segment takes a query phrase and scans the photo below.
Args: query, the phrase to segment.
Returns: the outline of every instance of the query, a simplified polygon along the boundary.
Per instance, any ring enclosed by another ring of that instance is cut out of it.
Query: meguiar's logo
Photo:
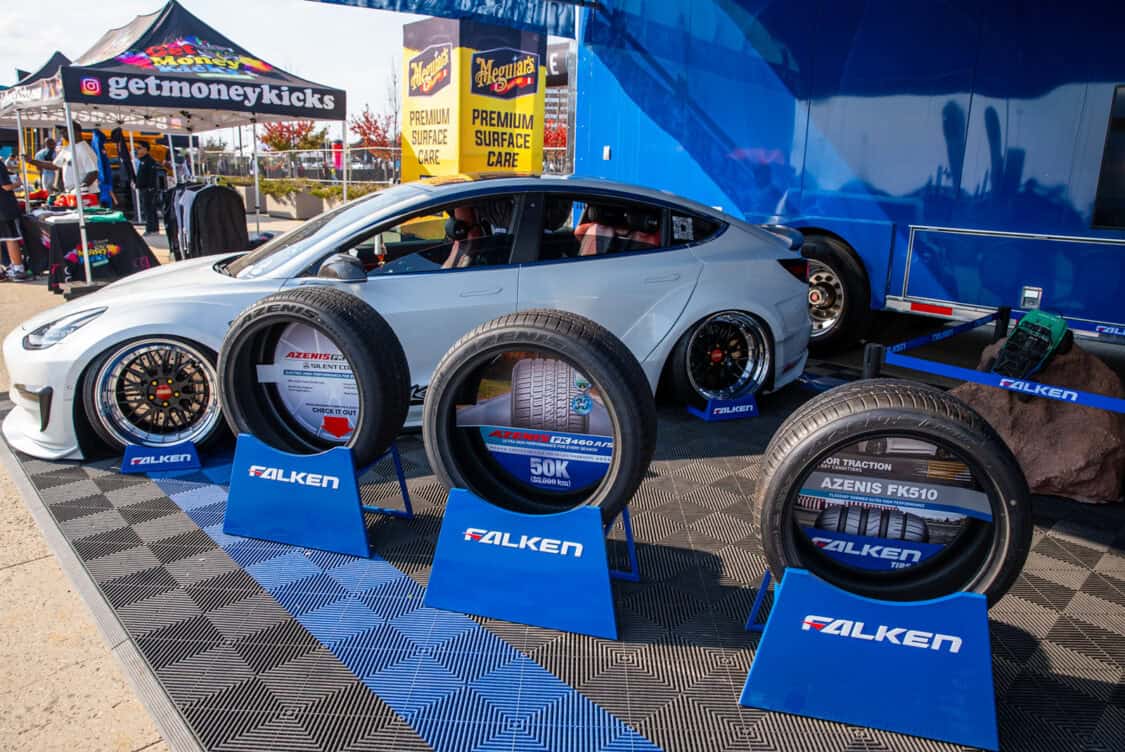
[[[408,90],[409,96],[429,96],[439,91],[451,81],[451,74],[452,48],[450,43],[427,47],[408,62]]]
[[[520,535],[517,540],[512,533],[478,528],[467,528],[464,533],[464,540],[468,542],[475,542],[509,548],[526,550],[555,555],[581,558],[583,551],[583,545],[577,542],[536,536]]]
[[[471,91],[475,94],[505,99],[510,99],[537,92],[538,88],[539,62],[539,54],[511,48],[499,48],[474,53],[472,57],[472,74]]]
[[[957,636],[901,627],[891,627],[879,624],[873,631],[865,632],[865,622],[810,614],[803,618],[801,627],[802,631],[814,631],[821,634],[875,642],[885,642],[893,645],[947,652],[955,654],[961,650],[963,639]]]

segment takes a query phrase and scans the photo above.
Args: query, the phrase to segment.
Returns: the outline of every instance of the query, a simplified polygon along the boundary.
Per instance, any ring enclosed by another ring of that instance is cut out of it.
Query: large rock
[[[1033,493],[1057,495],[1090,502],[1121,500],[1125,468],[1125,415],[1043,398],[1032,398],[1025,402],[1012,392],[966,382],[951,391],[983,415],[1006,441],[1020,463]],[[1067,354],[1056,356],[1048,367],[1034,377],[1037,382],[1125,399],[1121,378],[1102,361],[1076,344]],[[981,366],[995,355],[1003,342],[986,347],[981,356]]]

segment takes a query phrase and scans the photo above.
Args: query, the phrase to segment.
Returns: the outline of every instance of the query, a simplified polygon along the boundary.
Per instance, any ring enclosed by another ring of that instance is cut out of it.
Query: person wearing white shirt
[[[63,146],[57,150],[55,158],[51,163],[24,156],[25,161],[36,166],[41,170],[53,170],[61,173],[64,191],[72,192],[79,183],[84,193],[95,193],[99,192],[97,158],[91,146],[81,137],[82,129],[78,123],[74,121],[73,126],[77,143],[73,150],[67,140],[69,131],[65,125],[56,126],[56,137]]]

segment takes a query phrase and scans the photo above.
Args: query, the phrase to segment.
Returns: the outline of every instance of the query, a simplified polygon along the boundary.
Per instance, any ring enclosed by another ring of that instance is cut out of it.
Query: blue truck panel
[[[575,171],[674,191],[754,221],[776,221],[837,235],[854,249],[868,273],[873,308],[914,300],[980,307],[1018,306],[1024,286],[1043,288],[1043,308],[1088,321],[1119,324],[1113,303],[1125,272],[1125,226],[1095,223],[1095,203],[1108,200],[1098,193],[1115,91],[1125,85],[1125,57],[1117,53],[1125,33],[1125,5],[1077,1],[1066,5],[950,0],[908,4],[889,0],[607,0],[581,13]],[[1108,163],[1108,169],[1125,172],[1125,164]]]

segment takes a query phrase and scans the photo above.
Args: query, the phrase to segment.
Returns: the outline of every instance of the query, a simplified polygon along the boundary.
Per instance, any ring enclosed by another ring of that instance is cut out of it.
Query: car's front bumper
[[[77,385],[64,383],[74,364],[64,353],[63,348],[50,348],[38,351],[24,349],[22,345],[23,331],[18,329],[8,335],[3,344],[3,353],[12,385],[9,394],[14,406],[3,422],[2,431],[6,440],[17,450],[41,459],[81,459],[82,455],[74,426],[74,402]]]

